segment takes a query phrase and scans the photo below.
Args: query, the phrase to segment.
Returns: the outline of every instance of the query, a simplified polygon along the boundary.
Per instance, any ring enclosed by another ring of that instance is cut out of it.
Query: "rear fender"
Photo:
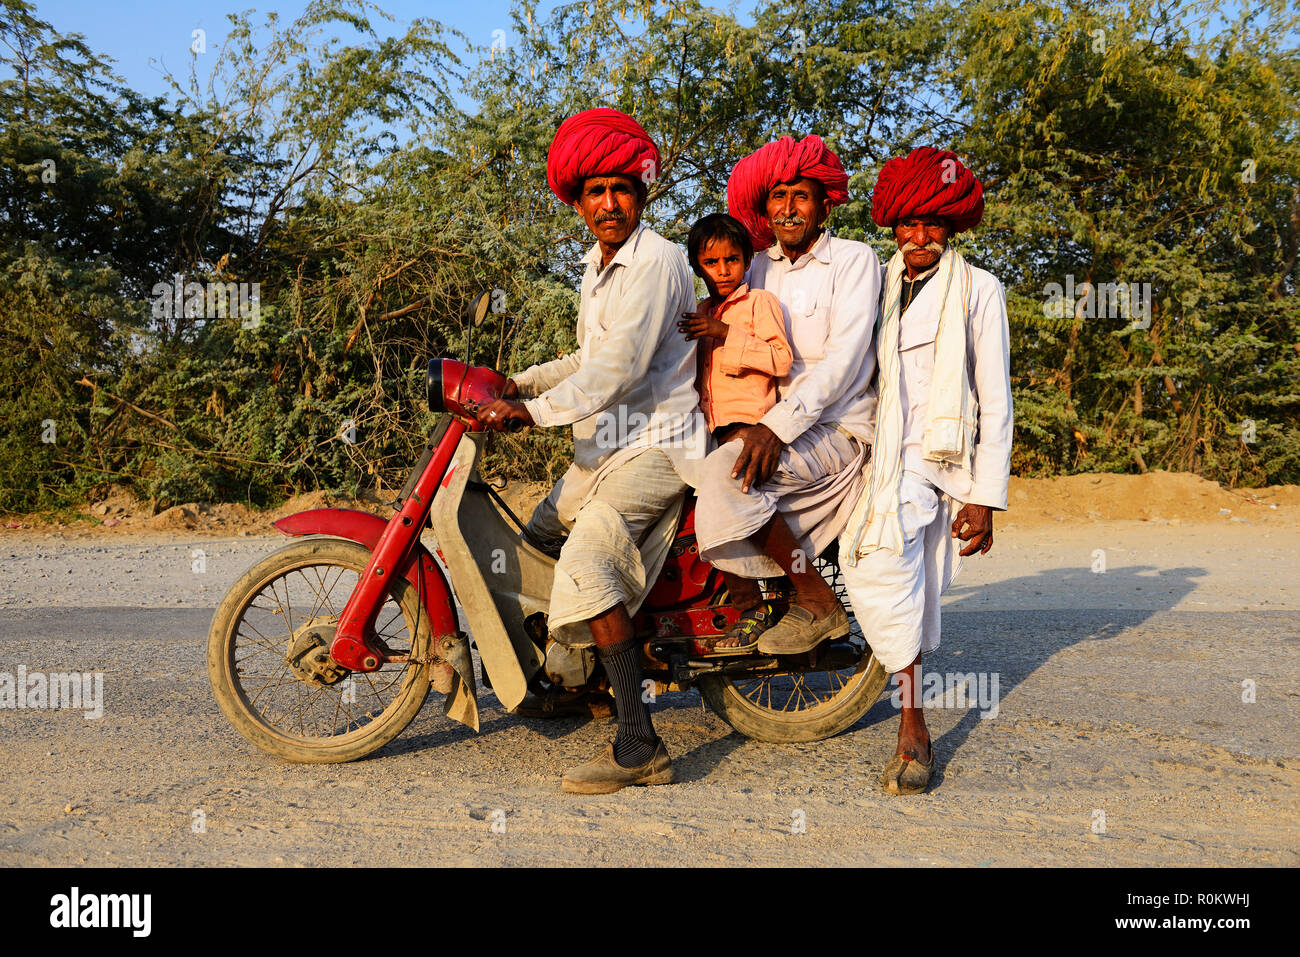
[[[479,726],[475,685],[468,654],[457,654],[456,650],[461,643],[468,649],[468,642],[461,634],[450,587],[441,569],[421,541],[415,547],[416,560],[409,562],[403,574],[422,596],[433,630],[430,647],[456,669],[459,680],[444,702],[447,715],[477,730]],[[290,536],[326,535],[351,541],[373,551],[388,524],[385,519],[360,510],[325,508],[292,514],[273,523],[278,530]]]

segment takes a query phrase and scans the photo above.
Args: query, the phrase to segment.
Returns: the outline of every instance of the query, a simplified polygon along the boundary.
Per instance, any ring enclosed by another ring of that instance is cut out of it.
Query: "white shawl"
[[[854,554],[861,556],[882,547],[901,554],[904,544],[899,513],[904,419],[901,396],[900,326],[902,281],[905,271],[904,255],[899,250],[888,262],[881,315],[876,334],[878,357],[878,387],[877,426],[867,486],[866,520],[854,542]],[[974,399],[967,371],[966,342],[972,280],[971,268],[950,245],[942,254],[933,283],[944,292],[935,344],[934,370],[928,407],[929,417],[923,432],[923,455],[926,460],[971,466],[974,447]]]

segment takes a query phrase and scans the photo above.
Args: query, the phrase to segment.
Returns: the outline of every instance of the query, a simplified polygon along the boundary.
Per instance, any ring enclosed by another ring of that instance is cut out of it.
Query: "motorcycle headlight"
[[[433,359],[429,362],[426,380],[426,394],[429,407],[432,412],[442,413],[447,411],[444,401],[444,390],[443,359]]]
[[[430,361],[426,377],[426,397],[430,410],[436,413],[448,413],[472,421],[476,409],[500,396],[505,387],[506,378],[493,370],[479,367],[469,367],[457,360],[442,358]]]

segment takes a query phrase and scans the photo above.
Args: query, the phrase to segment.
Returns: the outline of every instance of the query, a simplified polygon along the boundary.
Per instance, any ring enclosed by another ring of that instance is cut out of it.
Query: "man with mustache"
[[[739,621],[713,648],[718,654],[757,650],[769,654],[796,654],[847,633],[850,623],[838,599],[812,562],[840,533],[857,496],[869,447],[874,397],[868,387],[875,367],[871,345],[880,281],[879,261],[870,246],[832,236],[823,226],[833,206],[847,201],[847,176],[838,157],[814,134],[799,141],[784,136],[736,163],[728,183],[729,212],[748,227],[756,253],[747,278],[751,288],[772,291],[781,303],[793,358],[790,373],[778,381],[778,401],[756,424],[744,426],[706,459],[701,473],[695,527],[701,556],[723,571],[733,604],[742,613]],[[776,609],[763,601],[756,579],[785,573],[794,585],[794,601],[774,625]]]
[[[547,174],[552,191],[581,215],[596,241],[585,257],[578,317],[579,351],[529,368],[511,379],[504,398],[482,408],[477,417],[499,431],[511,422],[548,427],[573,425],[574,463],[528,521],[524,540],[548,552],[560,545],[549,609],[549,628],[553,638],[573,644],[595,644],[615,697],[619,728],[614,742],[593,761],[563,775],[564,791],[603,794],[626,786],[670,783],[673,773],[667,750],[655,733],[643,698],[641,659],[630,616],[638,608],[669,550],[692,466],[702,459],[708,438],[695,387],[696,344],[676,334],[676,319],[695,307],[693,276],[682,251],[640,222],[649,180],[657,176],[660,155],[649,135],[630,117],[614,109],[593,109],[562,122],[548,151]]]
[[[840,539],[841,568],[855,614],[881,665],[900,676],[901,716],[896,754],[885,769],[881,784],[891,794],[915,794],[926,789],[933,769],[933,754],[918,693],[921,656],[939,647],[940,597],[956,575],[965,556],[988,553],[993,543],[993,511],[1006,509],[1013,422],[1009,377],[1009,332],[1004,291],[994,275],[969,265],[949,243],[951,236],[979,224],[984,207],[981,184],[953,153],[923,146],[884,165],[873,194],[873,218],[879,226],[891,228],[899,248],[887,265],[877,341],[877,421],[868,482]]]

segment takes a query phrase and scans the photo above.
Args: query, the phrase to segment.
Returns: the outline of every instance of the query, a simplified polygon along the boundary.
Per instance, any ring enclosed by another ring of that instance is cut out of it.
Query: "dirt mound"
[[[240,503],[185,503],[173,506],[155,514],[150,502],[138,498],[125,489],[114,485],[102,499],[81,507],[82,519],[68,523],[37,514],[7,517],[0,525],[3,530],[37,530],[71,528],[79,532],[104,533],[151,531],[188,531],[200,534],[235,535],[270,534],[273,522],[288,515],[316,508],[338,507],[358,509],[387,517],[393,512],[388,504],[396,495],[390,491],[379,494],[368,490],[358,497],[319,491],[294,496],[274,509],[259,510]]]
[[[1231,490],[1193,474],[1155,471],[1144,475],[1085,474],[1045,479],[1011,478],[1006,522],[1026,525],[1058,521],[1062,522],[1130,520],[1172,524],[1225,522],[1300,525],[1300,486],[1275,486],[1267,488]]]
[[[170,530],[193,529],[198,526],[200,517],[199,506],[194,502],[169,508],[160,513],[145,520],[143,525],[152,530]]]
[[[317,491],[294,496],[277,508],[265,513],[253,513],[268,523],[298,512],[321,508],[342,508],[355,509],[386,517],[393,515],[392,503],[397,497],[397,492],[389,490],[379,494],[372,490],[363,490],[360,496],[355,498],[350,496],[327,492]]]
[[[1300,485],[1231,490],[1192,474],[1157,471],[1145,475],[1087,474],[1045,479],[1011,478],[1008,513],[999,517],[998,525],[1036,526],[1056,522],[1144,521],[1158,524],[1235,523],[1300,526]],[[203,535],[247,535],[272,533],[271,523],[288,515],[316,508],[353,508],[388,518],[396,492],[367,490],[357,497],[322,491],[299,494],[274,509],[258,510],[239,503],[184,503],[155,514],[149,503],[116,486],[101,500],[82,507],[84,518],[69,524],[37,515],[10,517],[0,523],[0,530],[75,528],[79,533],[108,534],[136,531],[183,531]],[[526,522],[536,504],[551,490],[546,483],[513,482],[501,496],[520,519]]]

